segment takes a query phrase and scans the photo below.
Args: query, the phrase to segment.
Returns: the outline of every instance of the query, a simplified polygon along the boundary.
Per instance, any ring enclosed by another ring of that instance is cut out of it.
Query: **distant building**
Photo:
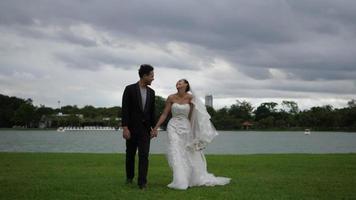
[[[254,125],[252,124],[254,123],[247,121],[246,121],[242,123],[243,128],[246,130],[247,130]]]
[[[205,98],[205,105],[211,107],[213,107],[213,96],[211,95],[206,95]]]
[[[60,112],[54,116],[61,117],[67,117],[71,115],[72,114],[64,114]],[[85,118],[84,117],[84,115],[82,114],[75,114],[75,116],[81,119]]]

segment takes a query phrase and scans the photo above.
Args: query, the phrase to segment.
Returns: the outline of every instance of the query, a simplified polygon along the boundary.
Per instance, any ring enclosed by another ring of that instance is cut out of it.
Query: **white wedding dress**
[[[193,140],[191,124],[189,120],[190,104],[183,104],[173,103],[171,108],[172,116],[167,126],[168,138],[168,150],[167,155],[169,164],[173,172],[173,181],[167,186],[171,188],[184,190],[193,186],[205,186],[224,185],[230,183],[230,178],[220,177],[215,177],[214,175],[207,172],[207,166],[204,154],[200,149],[188,148],[189,143]]]

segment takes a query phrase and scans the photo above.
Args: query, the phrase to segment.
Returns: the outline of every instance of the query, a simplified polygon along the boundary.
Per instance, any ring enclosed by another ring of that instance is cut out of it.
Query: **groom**
[[[148,87],[154,79],[154,70],[152,66],[147,64],[142,64],[139,69],[139,74],[140,80],[136,83],[126,86],[123,94],[122,105],[122,120],[123,136],[126,140],[126,182],[131,184],[134,177],[135,166],[135,156],[138,148],[139,161],[138,172],[138,185],[140,189],[145,189],[147,181],[148,161],[150,142],[150,138],[157,136],[157,133],[152,130],[155,124],[155,91],[149,87]]]

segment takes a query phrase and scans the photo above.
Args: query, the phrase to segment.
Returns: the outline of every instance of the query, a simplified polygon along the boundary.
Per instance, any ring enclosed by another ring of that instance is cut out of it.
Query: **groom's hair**
[[[142,64],[141,66],[140,64],[139,73],[139,77],[142,78],[143,78],[144,75],[149,75],[151,71],[155,70],[154,69],[151,65],[147,64]]]

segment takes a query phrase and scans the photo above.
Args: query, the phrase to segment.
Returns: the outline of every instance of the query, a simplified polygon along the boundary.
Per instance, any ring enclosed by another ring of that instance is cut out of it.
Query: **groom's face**
[[[146,85],[151,85],[151,84],[154,79],[154,73],[152,70],[148,75],[144,75],[143,78]]]

